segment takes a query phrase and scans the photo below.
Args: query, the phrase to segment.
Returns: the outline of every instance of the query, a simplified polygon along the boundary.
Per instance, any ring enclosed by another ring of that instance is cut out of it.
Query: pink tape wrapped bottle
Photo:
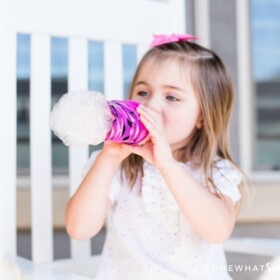
[[[97,145],[106,140],[108,140],[120,143],[137,144],[143,141],[149,133],[139,118],[139,115],[136,110],[139,104],[131,100],[115,100],[107,101],[104,95],[98,92],[90,91],[75,91],[64,94],[54,106],[50,116],[50,126],[53,131],[63,142],[66,146],[78,146]]]

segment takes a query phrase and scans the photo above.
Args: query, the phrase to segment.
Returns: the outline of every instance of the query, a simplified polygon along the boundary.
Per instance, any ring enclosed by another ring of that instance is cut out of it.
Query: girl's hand
[[[123,160],[132,153],[131,148],[129,145],[125,144],[108,141],[105,141],[103,145],[103,148],[102,153],[105,154],[115,160],[116,160],[120,162]]]
[[[153,109],[143,105],[139,105],[137,110],[140,115],[141,122],[145,125],[149,132],[148,141],[144,140],[142,145],[131,146],[131,152],[142,156],[145,160],[159,169],[168,166],[175,161],[174,157],[173,157],[170,145],[168,141],[163,122],[163,117],[161,113]]]

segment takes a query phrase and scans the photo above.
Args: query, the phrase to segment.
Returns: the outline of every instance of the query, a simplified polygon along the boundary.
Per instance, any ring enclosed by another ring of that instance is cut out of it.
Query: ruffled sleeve
[[[114,204],[117,200],[120,190],[121,183],[120,178],[120,171],[118,170],[112,180],[111,187],[110,185],[108,196],[112,204]],[[81,173],[81,177],[84,178],[94,163],[97,157],[100,152],[100,150],[92,152],[88,160],[85,164],[83,168]]]
[[[212,173],[214,183],[222,194],[226,196],[230,197],[234,204],[239,200],[241,199],[241,196],[238,185],[242,182],[243,178],[242,174],[230,161],[226,160],[219,160],[213,168],[213,175]]]

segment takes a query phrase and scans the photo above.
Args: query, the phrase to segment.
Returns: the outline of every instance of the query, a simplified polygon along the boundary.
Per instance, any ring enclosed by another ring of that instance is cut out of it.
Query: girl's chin
[[[170,143],[170,145],[172,152],[175,152],[187,146],[187,140],[182,140],[182,141],[174,143]]]

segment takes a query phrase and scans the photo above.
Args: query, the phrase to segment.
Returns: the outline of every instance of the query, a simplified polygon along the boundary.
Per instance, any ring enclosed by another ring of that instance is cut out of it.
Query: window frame
[[[256,141],[254,137],[256,129],[255,114],[256,114],[253,104],[255,95],[253,75],[252,74],[252,61],[251,52],[252,50],[250,21],[251,23],[250,4],[250,0],[236,0],[236,18],[237,40],[238,82],[238,92],[239,126],[240,166],[249,177],[252,180],[257,183],[270,183],[275,184],[280,182],[280,172],[277,170],[253,170],[253,149]]]

